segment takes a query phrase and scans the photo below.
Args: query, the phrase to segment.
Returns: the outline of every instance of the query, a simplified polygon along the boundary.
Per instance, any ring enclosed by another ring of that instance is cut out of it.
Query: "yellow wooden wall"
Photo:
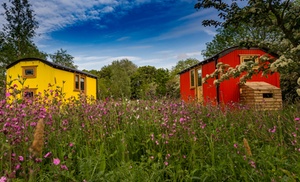
[[[7,75],[7,82],[18,78],[18,75],[22,77],[22,66],[37,66],[36,74],[36,78],[26,78],[25,82],[24,87],[33,88],[37,88],[36,93],[40,92],[43,94],[45,90],[50,89],[54,90],[58,86],[63,88],[63,93],[65,93],[67,98],[73,96],[78,98],[79,92],[74,90],[74,73],[67,71],[54,68],[48,65],[41,61],[37,60],[31,61],[21,61],[15,65],[9,68],[6,73]],[[96,98],[96,79],[86,76],[86,95],[90,97]],[[16,80],[11,84],[17,84],[20,90],[23,86]],[[49,87],[49,84],[53,85],[53,88]]]

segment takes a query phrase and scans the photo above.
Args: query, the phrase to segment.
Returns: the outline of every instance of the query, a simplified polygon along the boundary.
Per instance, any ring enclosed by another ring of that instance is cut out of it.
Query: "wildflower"
[[[186,157],[186,155],[183,155],[184,160]]]
[[[153,160],[154,158],[154,156],[150,156],[150,159]]]
[[[60,160],[58,158],[54,158],[53,161],[54,166],[55,165],[59,165],[60,164]]]
[[[4,176],[3,175],[0,179],[0,182],[7,182],[7,178]]]
[[[61,165],[61,167],[60,165],[61,169],[65,170],[69,170],[68,169],[66,165]]]
[[[35,161],[37,163],[41,163],[42,161],[42,159],[38,158],[36,158]]]
[[[11,94],[8,92],[6,92],[6,97],[9,97]]]
[[[234,147],[234,148],[238,148],[238,146],[235,142]]]
[[[254,161],[250,160],[250,162],[249,162],[252,167],[255,168],[256,168],[256,165]]]
[[[43,158],[47,158],[50,157],[52,153],[50,152],[49,152],[43,156],[45,157]]]
[[[73,147],[74,145],[75,144],[71,143],[70,142],[69,147]]]
[[[17,164],[15,168],[17,170],[19,170],[21,166],[19,165],[21,164]]]
[[[165,166],[168,166],[168,162],[166,160],[164,163]]]
[[[248,156],[252,156],[251,149],[246,138],[243,139],[244,145],[244,147],[246,151],[246,153]]]
[[[30,148],[29,149],[30,152],[37,156],[37,155],[41,155],[42,149],[44,142],[44,123],[43,119],[40,119],[37,124],[34,135],[34,140]]]
[[[293,119],[296,121],[300,121],[300,118],[296,117],[298,118]]]
[[[24,157],[23,156],[19,156],[18,158],[20,162],[21,160],[21,162],[24,161]]]
[[[272,127],[274,128],[268,130],[269,132],[274,133],[276,132],[276,126]]]

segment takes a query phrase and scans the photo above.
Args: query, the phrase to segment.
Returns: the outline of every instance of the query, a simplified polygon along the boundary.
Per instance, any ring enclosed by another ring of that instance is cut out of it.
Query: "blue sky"
[[[79,69],[98,70],[115,60],[128,59],[138,66],[145,66],[149,65],[158,68],[166,68],[170,69],[180,60],[184,60],[188,58],[195,58],[202,61],[201,50],[205,49],[205,43],[211,41],[215,33],[215,27],[202,27],[201,20],[209,18],[216,17],[216,13],[211,10],[204,10],[198,11],[193,8],[197,0],[50,0],[46,1],[42,0],[28,0],[32,5],[39,23],[38,36],[34,41],[39,49],[47,53],[53,53],[61,48],[65,50],[74,57],[75,64],[79,66]],[[0,17],[0,22],[4,22],[4,18]],[[3,12],[3,8],[1,8],[0,13]]]

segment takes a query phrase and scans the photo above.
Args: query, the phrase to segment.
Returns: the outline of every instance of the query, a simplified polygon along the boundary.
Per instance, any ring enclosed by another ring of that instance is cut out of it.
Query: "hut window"
[[[83,91],[85,90],[85,78],[81,77],[80,80],[80,90]]]
[[[75,90],[79,90],[79,75],[75,75]]]
[[[190,73],[190,87],[195,87],[195,70],[191,70]]]
[[[263,98],[273,98],[273,93],[263,93]]]
[[[74,90],[76,91],[80,91],[85,92],[86,88],[86,80],[85,76],[77,74],[75,74],[74,86]]]
[[[22,66],[22,74],[23,78],[36,78],[36,70],[37,66]]]
[[[197,86],[201,86],[202,84],[202,69],[200,68],[197,70],[198,74],[198,79],[197,77],[198,81]]]
[[[248,62],[253,61],[256,63],[259,63],[259,55],[255,54],[241,54],[239,55],[240,57],[240,64]],[[255,69],[257,68],[259,67],[255,67]]]

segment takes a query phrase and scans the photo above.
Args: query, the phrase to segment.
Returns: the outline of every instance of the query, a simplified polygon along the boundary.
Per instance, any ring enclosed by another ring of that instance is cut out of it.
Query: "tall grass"
[[[283,109],[278,111],[256,111],[236,104],[227,109],[210,106],[203,106],[197,103],[186,103],[176,100],[151,100],[145,101],[111,100],[88,102],[84,99],[78,100],[66,100],[57,94],[54,100],[41,95],[31,99],[26,99],[8,102],[4,100],[0,101],[0,176],[2,180],[23,181],[300,181],[300,165],[299,161],[300,151],[299,129],[300,125],[300,104],[287,106]],[[45,124],[43,136],[44,144],[40,155],[34,155],[29,150],[33,144],[37,123],[42,118]]]

